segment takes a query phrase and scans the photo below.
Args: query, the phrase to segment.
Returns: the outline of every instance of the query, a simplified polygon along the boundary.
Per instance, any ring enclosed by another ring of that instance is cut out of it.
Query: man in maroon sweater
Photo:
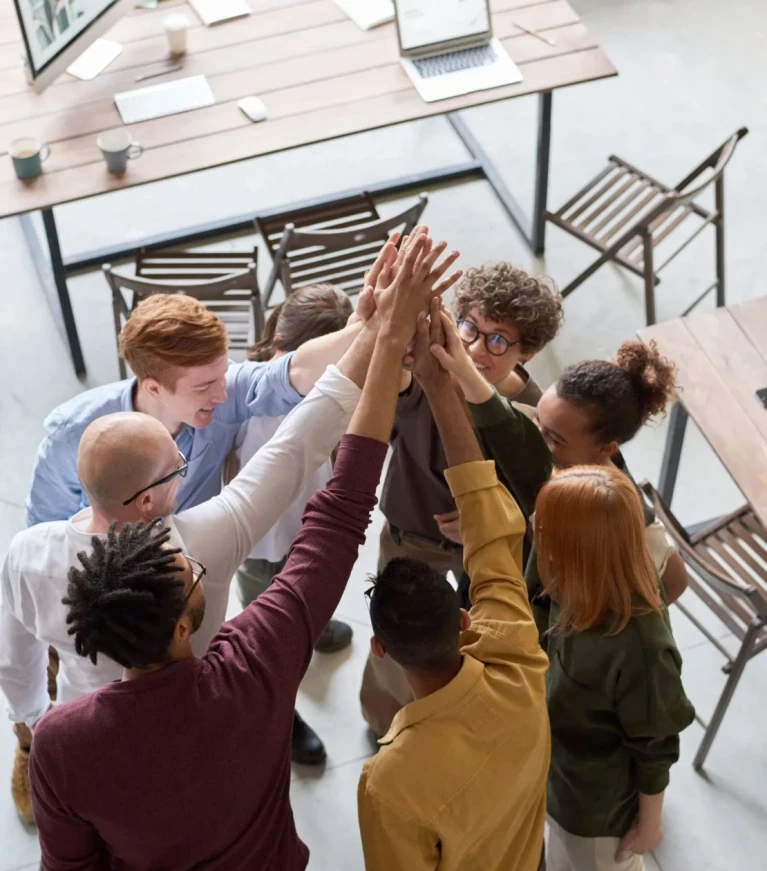
[[[307,505],[303,527],[291,550],[286,567],[263,595],[220,629],[203,658],[194,657],[188,640],[202,620],[204,566],[167,545],[167,534],[156,525],[127,524],[104,540],[95,539],[93,553],[80,556],[84,568],[71,570],[68,598],[70,630],[82,655],[111,657],[124,666],[123,679],[48,713],[36,727],[30,768],[34,808],[46,871],[146,871],[150,869],[212,871],[303,871],[309,852],[296,833],[289,800],[291,734],[296,693],[317,640],[338,603],[364,538],[392,427],[401,363],[420,311],[457,278],[456,274],[437,283],[457,253],[436,264],[443,249],[421,232],[412,236],[394,265],[384,267],[376,293],[377,313],[337,368],[364,389],[360,401],[339,449],[332,480]]]

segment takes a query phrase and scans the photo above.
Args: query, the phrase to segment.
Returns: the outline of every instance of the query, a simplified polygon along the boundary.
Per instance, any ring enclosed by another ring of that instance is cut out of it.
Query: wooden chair
[[[102,268],[112,293],[114,325],[117,336],[136,306],[149,295],[159,293],[184,294],[197,299],[217,314],[225,324],[230,338],[230,348],[246,349],[260,336],[264,325],[264,317],[257,277],[257,248],[246,253],[208,252],[158,252],[142,250],[137,256],[135,275],[127,275],[106,263]],[[126,378],[126,369],[123,359],[119,358],[120,376]]]
[[[255,220],[256,227],[266,243],[273,260],[272,269],[264,289],[264,309],[268,308],[277,281],[281,282],[286,297],[296,289],[318,283],[333,283],[351,295],[362,290],[365,275],[375,260],[381,247],[396,228],[407,234],[418,222],[428,202],[426,194],[420,194],[417,202],[404,211],[389,218],[381,218],[370,195],[366,193],[334,202]]]
[[[692,764],[699,771],[703,765],[748,661],[767,647],[767,532],[749,507],[745,506],[693,535],[689,534],[670,511],[657,491],[645,480],[641,486],[687,565],[690,582],[689,587],[741,643],[734,659],[719,639],[679,600],[675,603],[685,615],[727,659],[723,669],[728,678],[709,724],[696,716],[706,732]]]
[[[715,288],[717,307],[725,304],[724,190],[723,173],[739,141],[749,132],[744,126],[735,133],[675,187],[671,189],[617,156],[610,156],[608,166],[555,212],[546,211],[545,218],[600,252],[600,257],[564,288],[561,295],[565,298],[608,261],[618,264],[644,279],[647,326],[656,322],[655,286],[660,283],[659,273],[695,238],[710,224],[714,225],[716,242],[716,278],[685,311],[684,316]],[[684,223],[686,228],[695,225],[682,243],[656,267],[655,248]],[[694,201],[711,184],[715,184],[715,208],[711,212]],[[708,170],[712,172],[708,178],[691,187]]]

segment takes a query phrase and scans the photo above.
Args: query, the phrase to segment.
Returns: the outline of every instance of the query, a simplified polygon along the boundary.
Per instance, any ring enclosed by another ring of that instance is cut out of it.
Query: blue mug
[[[14,140],[10,145],[10,152],[13,162],[15,171],[19,179],[30,179],[38,177],[42,172],[42,164],[50,155],[50,149],[47,143],[43,143],[34,138],[25,137]]]

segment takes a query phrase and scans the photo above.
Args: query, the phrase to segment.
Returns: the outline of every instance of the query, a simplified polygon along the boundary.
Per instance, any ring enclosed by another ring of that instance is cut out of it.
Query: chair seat
[[[725,574],[729,579],[744,590],[753,589],[767,600],[767,532],[748,505],[691,537],[690,543],[695,553],[702,562]],[[700,586],[699,581],[691,576],[691,584],[696,592],[738,638],[743,638],[749,625],[758,615],[745,598],[725,595],[721,590],[715,590],[709,585]],[[767,627],[762,630],[762,637],[767,637]]]

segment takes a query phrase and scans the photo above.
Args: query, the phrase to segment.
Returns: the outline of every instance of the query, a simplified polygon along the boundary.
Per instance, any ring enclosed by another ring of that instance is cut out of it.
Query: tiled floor
[[[734,0],[725,6],[715,0],[572,0],[622,73],[617,79],[555,94],[550,204],[558,205],[601,166],[606,155],[614,152],[673,183],[743,123],[753,132],[742,144],[728,176],[728,268],[730,301],[767,293],[767,245],[763,217],[767,188],[764,161],[767,4],[761,0]],[[434,119],[260,160],[57,210],[64,250],[71,252],[204,220],[263,208],[461,159],[461,149],[442,120]],[[0,233],[0,557],[23,521],[22,506],[43,417],[52,407],[82,389],[118,377],[106,287],[98,272],[73,278],[70,285],[89,370],[86,386],[74,379],[63,343],[49,316],[17,221],[2,221]],[[665,839],[646,866],[652,871],[730,871],[765,868],[762,847],[767,821],[767,746],[765,740],[767,660],[756,659],[749,666],[711,754],[705,777],[694,773],[690,762],[703,732],[696,723],[683,736],[683,758],[674,770],[666,802]],[[298,828],[312,850],[311,871],[356,871],[362,867],[355,808],[356,779],[369,747],[356,698],[370,630],[362,595],[365,575],[375,568],[378,517],[338,610],[356,629],[351,650],[315,658],[300,693],[299,708],[328,744],[328,761],[324,771],[294,770],[292,795]],[[607,267],[566,301],[567,324],[562,336],[531,365],[541,384],[549,384],[565,364],[589,356],[607,356],[643,323],[640,284]],[[463,251],[465,265],[502,257],[530,267],[531,262],[485,183],[475,182],[431,192],[427,216],[431,226]],[[511,186],[523,197],[531,196],[535,105],[530,99],[472,110],[465,117]],[[698,432],[689,427],[674,506],[684,522],[693,523],[734,508],[742,498]],[[709,716],[722,685],[721,657],[677,610],[673,614],[688,693],[703,714]],[[659,315],[664,318],[682,310],[711,279],[712,246],[702,238],[672,266],[659,289]],[[0,786],[0,871],[38,868],[36,836],[18,824],[6,786]],[[591,252],[558,231],[550,229],[545,269],[563,284],[590,260]],[[626,452],[634,474],[656,480],[666,428],[662,423],[641,433]],[[7,779],[13,750],[10,729],[0,728],[0,779]]]

